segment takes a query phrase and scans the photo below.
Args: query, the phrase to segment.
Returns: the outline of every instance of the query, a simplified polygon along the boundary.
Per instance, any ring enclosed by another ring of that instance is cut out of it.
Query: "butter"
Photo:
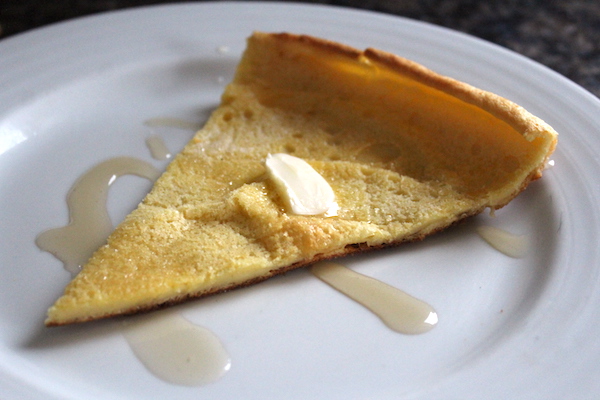
[[[275,184],[280,195],[285,202],[289,212],[300,215],[316,215],[333,216],[337,215],[338,206],[336,202],[333,190],[329,184],[315,169],[302,159],[283,153],[272,154],[274,155],[269,154],[266,159],[266,165],[269,176]]]

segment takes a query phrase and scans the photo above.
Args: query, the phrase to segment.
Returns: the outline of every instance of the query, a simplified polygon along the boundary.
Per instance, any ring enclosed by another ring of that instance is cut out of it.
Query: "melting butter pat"
[[[269,154],[266,159],[266,166],[270,177],[275,184],[281,196],[286,203],[289,212],[300,215],[318,215],[333,216],[337,215],[338,206],[336,202],[333,190],[329,184],[315,169],[302,159],[283,153],[272,154],[274,155]]]

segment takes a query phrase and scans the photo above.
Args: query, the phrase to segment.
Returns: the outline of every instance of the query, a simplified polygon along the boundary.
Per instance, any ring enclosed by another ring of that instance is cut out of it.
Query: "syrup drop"
[[[219,338],[206,328],[193,324],[180,315],[172,313],[155,313],[136,317],[131,317],[124,322],[124,335],[135,355],[150,372],[160,379],[174,384],[188,386],[200,386],[214,382],[221,378],[231,368],[231,360]]]
[[[39,248],[52,254],[64,263],[64,268],[74,275],[80,271],[81,267],[97,249],[105,243],[106,239],[112,231],[113,227],[106,205],[109,186],[120,176],[127,174],[133,174],[154,181],[159,177],[160,172],[147,162],[129,157],[117,157],[103,162],[92,168],[77,180],[69,192],[67,199],[67,203],[69,211],[69,224],[63,227],[48,230],[38,235],[36,239],[36,244]]]
[[[323,281],[376,314],[388,327],[397,332],[407,334],[419,334],[427,332],[433,328],[438,322],[438,316],[434,309],[426,303],[398,289],[377,280],[355,272],[341,265],[330,262],[321,262],[313,265],[310,269],[313,274]]]

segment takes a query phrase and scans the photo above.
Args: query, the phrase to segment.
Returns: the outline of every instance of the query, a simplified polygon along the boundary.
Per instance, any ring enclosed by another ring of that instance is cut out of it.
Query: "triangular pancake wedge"
[[[487,208],[496,209],[504,206],[533,180],[539,178],[557,142],[557,134],[550,126],[510,101],[433,72],[411,61],[374,49],[362,51],[317,38],[287,34],[254,33],[248,40],[248,45],[233,80],[222,95],[222,103],[199,132],[169,166],[140,205],[116,229],[49,310],[46,326],[61,325],[144,311],[259,282],[280,273],[320,260],[420,239]],[[276,153],[287,153],[305,160],[331,184],[339,207],[337,217],[296,215],[288,211],[280,193],[266,173],[265,158]]]

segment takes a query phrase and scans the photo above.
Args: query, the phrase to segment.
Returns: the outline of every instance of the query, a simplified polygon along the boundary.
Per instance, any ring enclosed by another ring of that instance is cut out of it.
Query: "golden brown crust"
[[[549,154],[554,151],[557,141],[557,135],[553,128],[542,120],[532,115],[522,107],[507,99],[493,93],[476,88],[466,83],[436,73],[421,65],[398,56],[375,49],[369,48],[364,53],[368,59],[374,61],[410,78],[453,96],[465,102],[478,107],[506,122],[530,141],[548,132],[554,133],[554,139],[549,146]]]
[[[554,151],[557,140],[557,133],[543,121],[512,102],[499,96],[473,87],[465,83],[438,74],[419,64],[395,55],[371,48],[362,51],[334,42],[309,36],[286,33],[269,34],[257,32],[254,36],[268,36],[283,42],[297,44],[357,63],[367,64],[372,67],[384,69],[406,77],[472,105],[482,109],[511,126],[529,141],[539,140],[544,142],[540,147],[544,149],[545,157],[527,176],[517,188],[497,199],[489,206],[496,209],[504,206],[528,186],[530,182],[539,178],[550,154]],[[398,240],[372,246],[362,243],[351,244],[330,254],[319,254],[309,259],[279,268],[273,269],[264,275],[253,278],[242,283],[184,295],[172,298],[162,303],[132,308],[125,311],[119,311],[118,315],[132,314],[149,311],[181,303],[194,298],[199,298],[258,283],[277,275],[324,260],[396,246],[403,243],[418,240],[483,211],[485,206],[449,218],[447,224],[429,230],[417,232]],[[113,313],[105,315],[78,319],[64,323],[47,322],[47,326],[54,326],[112,317]]]
[[[331,54],[336,54],[355,61],[378,64],[421,83],[446,93],[483,109],[500,119],[505,121],[531,140],[536,136],[536,132],[552,132],[556,135],[553,128],[540,119],[532,115],[522,107],[496,94],[482,90],[468,84],[437,73],[420,64],[397,55],[373,48],[368,48],[363,51],[335,42],[310,36],[285,33],[279,33],[271,34],[256,32],[255,35],[270,35],[284,41],[291,42],[296,42],[322,50]],[[553,152],[557,141],[555,136],[551,150]]]
[[[299,43],[322,50],[331,54],[335,54],[352,59],[358,60],[362,54],[362,52],[352,47],[335,42],[320,38],[318,38],[306,35],[298,35],[285,32],[268,34],[270,33],[255,32],[254,35],[265,35],[274,37],[283,42],[295,42]]]

